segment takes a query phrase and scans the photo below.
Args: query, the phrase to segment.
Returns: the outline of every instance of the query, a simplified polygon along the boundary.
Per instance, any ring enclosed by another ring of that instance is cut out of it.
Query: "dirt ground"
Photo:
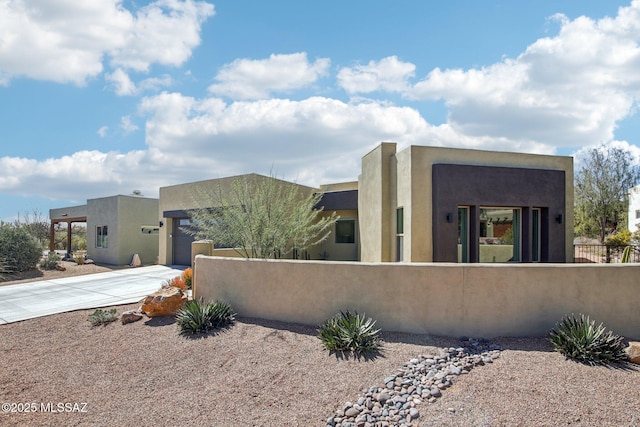
[[[0,286],[12,284],[23,283],[44,280],[49,280],[103,272],[110,271],[117,269],[130,268],[126,266],[97,265],[93,263],[80,265],[74,262],[62,261],[58,264],[65,268],[65,271],[53,270],[44,270],[39,268],[27,272],[5,275],[4,278],[0,278]]]

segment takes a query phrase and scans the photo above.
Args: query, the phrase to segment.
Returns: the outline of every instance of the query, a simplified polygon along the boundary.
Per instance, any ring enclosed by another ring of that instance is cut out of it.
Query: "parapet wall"
[[[318,325],[341,310],[355,310],[377,320],[377,325],[385,330],[449,336],[469,336],[490,338],[498,336],[545,336],[565,314],[583,313],[617,333],[631,339],[640,339],[640,264],[592,265],[562,264],[472,264],[428,263],[374,263],[246,259],[199,256],[195,259],[194,294],[207,300],[225,300],[242,316]]]

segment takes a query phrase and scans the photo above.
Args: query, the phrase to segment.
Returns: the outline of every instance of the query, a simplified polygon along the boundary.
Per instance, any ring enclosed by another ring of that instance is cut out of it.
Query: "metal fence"
[[[622,254],[626,246],[614,246],[590,244],[578,244],[574,246],[574,263],[621,263]],[[629,245],[632,247],[630,261],[635,263],[640,262],[640,246]]]

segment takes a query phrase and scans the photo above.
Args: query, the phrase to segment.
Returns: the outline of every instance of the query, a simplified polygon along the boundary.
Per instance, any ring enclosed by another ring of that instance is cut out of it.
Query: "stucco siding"
[[[361,263],[321,261],[249,260],[197,256],[195,263],[194,295],[209,300],[225,300],[242,316],[318,325],[342,310],[356,310],[374,318],[384,330],[452,336],[479,336],[488,338],[500,336],[545,336],[563,316],[573,313],[583,313],[629,339],[640,339],[640,313],[637,309],[640,303],[637,278],[640,273],[640,265],[606,264],[463,264],[439,263]]]

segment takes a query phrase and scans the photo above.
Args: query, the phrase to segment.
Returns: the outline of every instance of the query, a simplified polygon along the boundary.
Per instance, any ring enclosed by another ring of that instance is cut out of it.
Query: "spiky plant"
[[[555,350],[569,358],[590,365],[598,365],[627,360],[623,338],[606,329],[602,323],[597,326],[589,317],[582,314],[577,316],[566,316],[550,331],[549,339]]]
[[[176,321],[180,330],[180,334],[186,336],[197,334],[204,334],[211,330],[232,324],[235,320],[235,313],[227,303],[220,301],[213,303],[205,303],[202,297],[199,299],[186,302],[184,307],[177,312],[176,317]]]
[[[348,311],[340,313],[322,324],[318,330],[318,337],[322,342],[325,348],[331,351],[344,351],[359,354],[377,350],[380,346],[379,329],[374,329],[376,321],[370,318],[366,318],[365,314],[351,313]]]
[[[107,310],[97,309],[87,317],[92,326],[104,325],[111,322],[115,321],[118,317],[116,314],[116,309],[115,308]]]

